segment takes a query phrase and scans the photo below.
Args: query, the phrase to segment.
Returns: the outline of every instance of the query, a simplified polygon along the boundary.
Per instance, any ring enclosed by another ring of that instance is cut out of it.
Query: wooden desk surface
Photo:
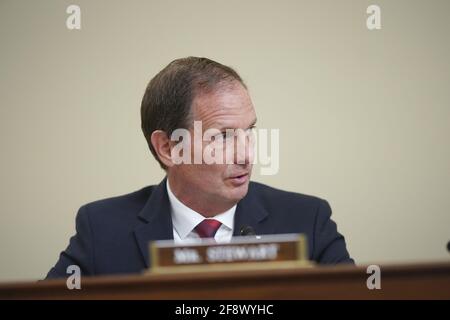
[[[349,266],[322,267],[282,270],[257,270],[171,274],[115,276],[83,278],[81,282],[81,290],[68,290],[66,284],[66,280],[54,280],[38,282],[8,283],[0,284],[0,299],[450,299],[450,261],[433,263],[394,265],[381,265],[381,290],[368,290],[366,283],[368,276],[366,266],[353,267]]]

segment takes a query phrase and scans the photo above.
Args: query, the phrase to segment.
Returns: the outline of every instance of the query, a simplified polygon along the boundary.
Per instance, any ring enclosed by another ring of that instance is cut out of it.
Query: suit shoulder
[[[138,213],[144,206],[146,202],[150,196],[155,186],[151,185],[153,186],[148,186],[136,191],[126,194],[102,199],[87,203],[81,207],[83,209],[88,212],[90,217],[95,216],[95,217],[100,216],[106,215],[110,216],[115,213],[120,214],[120,213],[124,214],[134,212]]]

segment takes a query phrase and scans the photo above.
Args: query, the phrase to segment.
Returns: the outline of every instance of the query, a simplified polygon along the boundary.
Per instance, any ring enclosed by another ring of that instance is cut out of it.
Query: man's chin
[[[232,201],[237,203],[239,201],[243,198],[245,197],[248,192],[249,182],[247,182],[241,185],[231,187],[231,189],[229,193],[229,199]]]

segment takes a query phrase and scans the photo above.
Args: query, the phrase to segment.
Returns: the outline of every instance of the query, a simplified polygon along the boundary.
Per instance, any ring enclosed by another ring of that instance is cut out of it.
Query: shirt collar
[[[193,230],[197,225],[205,219],[205,217],[190,208],[181,202],[173,193],[170,187],[169,180],[167,178],[167,191],[170,204],[173,226],[176,231],[181,239],[185,239]],[[213,217],[216,221],[217,220],[222,223],[222,225],[232,231],[234,222],[234,217],[237,205],[235,205],[228,210]]]

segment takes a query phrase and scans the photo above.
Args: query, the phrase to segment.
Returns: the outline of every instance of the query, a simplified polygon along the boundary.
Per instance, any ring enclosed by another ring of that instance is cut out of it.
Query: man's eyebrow
[[[234,130],[237,128],[226,127],[224,127],[218,130],[223,132],[227,130]],[[247,129],[250,128],[254,127],[256,125],[257,119],[256,117],[248,127]]]

